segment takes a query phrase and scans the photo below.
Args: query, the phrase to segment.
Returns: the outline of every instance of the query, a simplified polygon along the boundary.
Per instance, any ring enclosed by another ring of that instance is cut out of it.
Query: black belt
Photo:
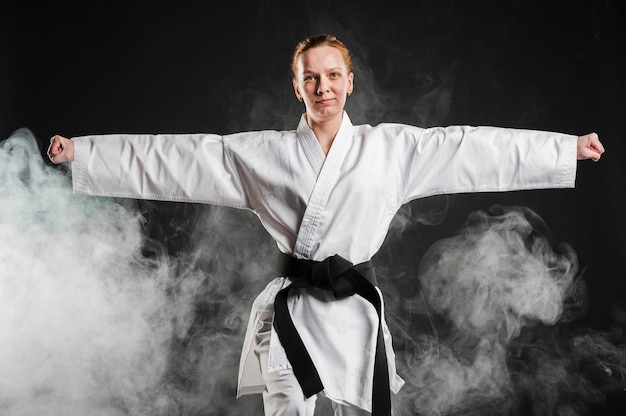
[[[380,296],[375,287],[376,281],[373,265],[370,261],[353,266],[349,261],[337,255],[328,258],[321,262],[317,261],[298,259],[282,253],[279,259],[278,271],[281,276],[293,278],[293,282],[277,293],[275,300],[275,308],[274,327],[293,369],[294,374],[307,398],[319,393],[324,388],[318,373],[292,321],[287,305],[287,300],[290,289],[315,287],[332,291],[336,299],[357,294],[370,302],[376,309],[378,316],[378,330],[374,370],[372,401],[372,416],[391,415],[389,379],[385,346],[382,329],[382,308]]]

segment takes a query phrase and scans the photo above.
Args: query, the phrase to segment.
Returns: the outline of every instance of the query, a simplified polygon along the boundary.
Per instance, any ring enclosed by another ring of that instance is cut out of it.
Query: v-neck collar
[[[313,131],[309,125],[304,114],[302,114],[297,130],[297,134],[300,143],[310,164],[317,175],[319,175],[325,162],[328,160],[341,163],[350,145],[352,136],[352,122],[344,110],[342,118],[342,122],[335,138],[329,150],[328,155],[325,155]]]
[[[322,220],[322,214],[326,208],[329,197],[341,174],[341,168],[352,143],[353,131],[352,123],[345,112],[344,112],[341,126],[326,157],[324,155],[322,149],[303,116],[298,128],[298,135],[308,159],[316,174],[316,180],[310,196],[299,228],[293,255],[304,258],[311,258],[312,252],[315,246],[317,232]]]

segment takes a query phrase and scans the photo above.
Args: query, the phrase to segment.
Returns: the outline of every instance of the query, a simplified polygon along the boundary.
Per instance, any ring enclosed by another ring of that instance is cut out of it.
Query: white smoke
[[[168,353],[175,315],[185,315],[184,309],[176,312],[165,294],[171,280],[170,267],[165,258],[149,259],[141,255],[144,239],[141,229],[143,220],[131,203],[97,198],[85,198],[72,195],[68,172],[44,165],[35,137],[27,129],[21,129],[1,143],[0,154],[0,388],[0,413],[5,415],[91,415],[154,414],[159,405],[158,385],[168,364]]]
[[[617,343],[623,333],[618,329],[612,336],[588,329],[568,330],[567,323],[585,313],[587,304],[586,287],[579,272],[576,252],[565,243],[553,248],[549,239],[537,231],[547,229],[536,214],[523,207],[514,208],[494,207],[491,214],[480,211],[473,213],[459,235],[436,242],[421,259],[419,276],[420,294],[407,299],[393,314],[410,317],[393,326],[421,322],[422,334],[404,333],[398,339],[401,349],[399,355],[406,366],[407,390],[396,398],[397,405],[411,414],[440,415],[484,415],[517,414],[522,415],[586,415],[592,405],[602,404],[607,396],[624,388],[625,346]]]

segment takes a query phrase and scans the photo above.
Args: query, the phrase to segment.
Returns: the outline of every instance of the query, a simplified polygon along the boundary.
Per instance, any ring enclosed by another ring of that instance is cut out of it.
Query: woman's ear
[[[354,86],[354,74],[351,72],[349,75],[348,79],[348,83],[347,94],[349,96],[352,94]]]
[[[294,92],[298,100],[301,102],[303,101],[302,95],[300,93],[299,87],[296,79],[293,79],[292,82],[294,90]]]

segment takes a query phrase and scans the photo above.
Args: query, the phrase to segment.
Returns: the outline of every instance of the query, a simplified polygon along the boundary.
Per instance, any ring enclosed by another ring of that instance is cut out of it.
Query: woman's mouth
[[[324,98],[326,99],[317,100],[316,102],[319,104],[323,105],[327,105],[333,102],[335,100],[331,98]]]

